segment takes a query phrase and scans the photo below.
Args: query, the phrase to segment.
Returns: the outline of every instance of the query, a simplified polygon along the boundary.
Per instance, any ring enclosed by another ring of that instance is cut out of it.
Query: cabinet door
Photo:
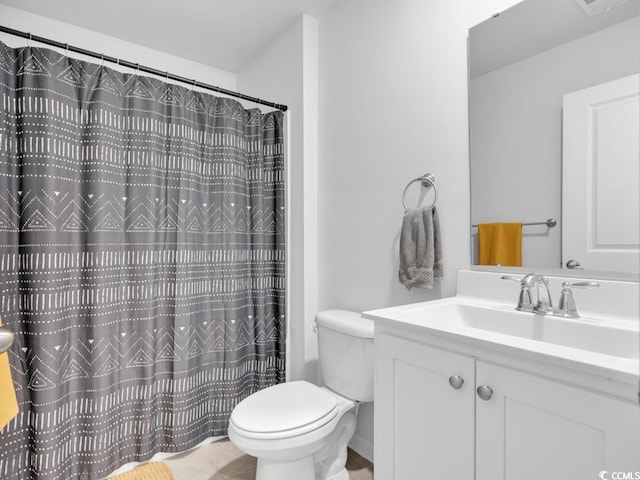
[[[474,363],[473,359],[381,333],[376,338],[376,345],[375,426],[375,477],[386,480],[408,480],[427,479],[450,480],[474,479]],[[464,382],[459,389],[453,388],[448,381],[451,376],[459,376]]]
[[[603,469],[612,472],[640,472],[640,409],[637,405],[522,372],[479,361],[476,366],[476,383],[478,387],[485,385],[491,387],[493,394],[489,400],[476,399],[476,446],[477,480],[537,480],[541,478],[560,479],[595,479]]]

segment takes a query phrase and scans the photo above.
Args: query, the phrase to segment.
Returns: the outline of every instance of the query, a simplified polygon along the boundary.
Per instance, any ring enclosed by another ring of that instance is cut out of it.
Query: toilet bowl
[[[229,438],[241,450],[258,458],[257,480],[313,480],[318,479],[349,480],[343,464],[330,469],[339,451],[346,448],[348,442],[355,431],[357,402],[344,398],[329,390],[304,381],[285,383],[268,388],[248,397],[249,402],[238,404],[229,425]]]
[[[267,388],[250,395],[236,406],[231,415],[228,431],[230,440],[241,450],[258,458],[256,480],[348,480],[349,476],[345,468],[348,444],[355,431],[359,402],[373,400],[373,323],[360,317],[358,313],[341,310],[320,312],[316,318],[320,363],[326,386],[322,388],[305,381],[288,382]]]

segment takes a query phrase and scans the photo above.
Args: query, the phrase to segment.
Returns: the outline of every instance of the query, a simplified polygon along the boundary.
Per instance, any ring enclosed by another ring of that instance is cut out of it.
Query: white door
[[[385,334],[379,334],[376,338],[376,386],[374,407],[375,417],[375,478],[386,480],[418,480],[422,479],[453,480],[474,479],[474,359]]]
[[[512,369],[478,361],[476,365],[477,387],[492,388],[491,395],[476,398],[476,480],[531,480],[550,479],[585,480],[611,477],[598,476],[600,472],[640,472],[640,409],[635,402],[628,402]]]
[[[562,257],[563,267],[567,269],[567,262],[577,261],[583,269],[636,272],[640,269],[640,193],[640,104],[639,100],[640,76],[637,74],[565,95],[563,102],[563,166]]]

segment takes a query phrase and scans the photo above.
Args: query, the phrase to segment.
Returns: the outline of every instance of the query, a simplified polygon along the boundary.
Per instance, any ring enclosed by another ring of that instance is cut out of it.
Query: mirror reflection
[[[525,0],[506,11],[472,28],[469,35],[469,88],[472,264],[528,267],[532,269],[572,268],[603,271],[636,272],[640,270],[638,253],[640,245],[639,144],[640,29],[639,2],[635,0]]]

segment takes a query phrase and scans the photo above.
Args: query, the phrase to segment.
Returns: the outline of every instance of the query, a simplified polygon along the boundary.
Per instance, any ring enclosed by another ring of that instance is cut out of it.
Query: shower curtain
[[[0,434],[0,477],[4,480],[85,480],[102,478],[124,463],[148,459],[157,451],[185,451],[209,436],[225,435],[229,416],[236,403],[258,389],[284,381],[285,346],[284,163],[283,113],[245,109],[238,102],[60,55],[52,50],[29,47],[14,49],[0,43],[0,312],[6,326],[17,334],[9,356],[21,411]]]

